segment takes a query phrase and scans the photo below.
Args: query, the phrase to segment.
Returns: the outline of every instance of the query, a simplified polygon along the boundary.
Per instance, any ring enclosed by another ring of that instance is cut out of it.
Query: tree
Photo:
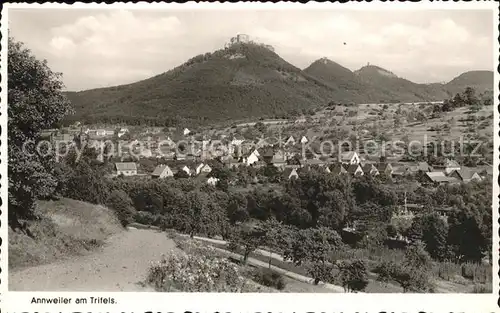
[[[70,176],[67,180],[65,196],[74,199],[88,202],[96,204],[105,204],[109,195],[109,188],[104,177],[104,169],[91,164],[90,160],[84,159],[75,164]],[[85,189],[81,187],[85,185]]]
[[[210,214],[208,208],[210,200],[207,194],[196,190],[189,192],[186,197],[186,211],[182,213],[185,217],[186,230],[189,234],[192,239],[196,233],[202,233],[207,229],[208,225],[205,223],[208,215]]]
[[[342,281],[342,285],[347,292],[354,291],[363,291],[366,287],[368,285],[367,272],[366,266],[362,260],[356,260],[352,261],[348,261],[340,262],[338,266],[340,271],[339,274]]]
[[[115,213],[124,227],[128,224],[133,221],[133,218],[136,212],[132,205],[132,202],[129,196],[122,190],[114,190],[110,195],[106,202],[108,207],[112,209]]]
[[[18,219],[23,218],[34,218],[35,199],[52,195],[57,183],[47,167],[54,162],[43,158],[36,150],[34,144],[26,146],[23,152],[23,145],[30,141],[37,142],[40,138],[40,130],[53,127],[57,127],[64,117],[71,112],[69,101],[64,97],[62,91],[63,85],[60,74],[52,72],[45,61],[37,60],[28,49],[24,48],[23,44],[9,37],[8,52],[8,125],[8,178],[9,182],[8,195],[9,208],[8,215],[11,226],[19,224]]]
[[[285,247],[284,256],[284,260],[291,260],[294,264],[299,265],[305,263],[309,273],[314,279],[315,284],[329,276],[325,274],[331,272],[332,264],[329,263],[331,253],[337,249],[342,248],[342,240],[338,233],[326,227],[321,227],[317,228],[310,228],[301,230],[295,233],[293,238],[290,242],[289,246]]]
[[[245,195],[241,193],[234,193],[231,197],[228,204],[227,213],[230,223],[234,225],[239,222],[246,222],[249,218],[249,214],[247,210],[247,199]]]
[[[476,95],[475,89],[471,87],[466,87],[465,91],[464,92],[465,104],[469,106],[476,106],[480,104],[479,100]]]
[[[405,253],[405,260],[403,263],[411,267],[426,270],[431,266],[431,259],[429,255],[425,250],[425,246],[422,242],[418,241],[414,243],[409,247],[408,247]]]
[[[421,217],[422,221],[421,223],[422,231],[422,240],[425,244],[426,249],[430,256],[435,259],[441,261],[446,258],[447,250],[447,243],[448,227],[444,219],[436,213],[431,213]]]
[[[422,292],[427,292],[432,289],[432,285],[430,284],[428,275],[422,270],[418,268],[414,268],[410,266],[401,265],[397,264],[394,268],[391,273],[391,278],[395,281],[403,288],[403,292],[411,291]]]
[[[452,110],[452,102],[451,104],[450,100],[445,99],[443,102],[442,106],[441,107],[441,111],[444,112],[448,112]]]
[[[261,133],[265,133],[267,129],[267,127],[264,123],[260,122],[258,122],[253,126]]]
[[[377,280],[386,283],[393,281],[397,282],[403,289],[403,292],[411,291],[422,292],[427,292],[433,289],[429,279],[427,272],[423,269],[411,266],[406,263],[401,264],[390,261],[384,261],[375,268],[374,272],[378,274]]]
[[[246,225],[241,225],[233,228],[230,236],[229,245],[230,250],[235,250],[240,247],[243,251],[243,262],[245,265],[251,252],[255,251],[258,247],[264,243],[265,237],[265,231]]]
[[[283,240],[282,237],[284,233],[282,229],[283,227],[282,223],[278,221],[275,217],[271,217],[263,223],[263,229],[265,229],[265,234],[264,243],[270,250],[269,260],[268,264],[270,269],[271,266],[272,258],[271,251],[280,247],[279,243]]]

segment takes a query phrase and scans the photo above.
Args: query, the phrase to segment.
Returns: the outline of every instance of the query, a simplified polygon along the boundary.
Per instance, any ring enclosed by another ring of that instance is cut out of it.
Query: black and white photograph
[[[236,6],[156,8],[124,6],[9,7],[3,18],[2,49],[2,126],[2,171],[2,214],[6,217],[3,260],[8,247],[8,291],[41,292],[253,293],[408,294],[495,294],[498,271],[497,247],[498,173],[498,85],[495,81],[498,52],[498,7],[492,6],[466,10],[427,7],[399,10],[355,10],[341,7],[317,9],[240,8]]]

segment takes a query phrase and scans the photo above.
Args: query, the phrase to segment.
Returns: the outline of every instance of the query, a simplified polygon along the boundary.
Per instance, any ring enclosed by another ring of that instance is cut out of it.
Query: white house
[[[450,173],[448,177],[453,177],[459,179],[459,180],[464,182],[477,181],[481,181],[482,179],[480,175],[475,171],[470,169],[462,168],[464,169],[459,170],[455,170]]]
[[[303,136],[300,141],[300,143],[304,144],[308,142],[309,141],[307,137],[305,136]]]
[[[117,175],[131,176],[136,175],[137,175],[137,168],[136,163],[132,162],[123,162],[119,163],[115,163],[115,166]]]
[[[346,169],[346,171],[354,176],[363,176],[364,174],[362,167],[358,164],[350,164]]]
[[[207,164],[200,163],[195,169],[196,175],[199,175],[201,173],[207,173],[207,174],[211,172],[212,170],[212,168]]]
[[[106,136],[106,130],[104,129],[98,129],[94,131],[93,129],[91,132],[95,132],[95,136],[102,137]]]
[[[186,127],[183,131],[183,135],[185,136],[190,134],[192,132],[187,128]]]
[[[285,179],[289,180],[294,179],[298,179],[299,177],[299,176],[296,169],[294,168],[288,168],[284,170],[283,175]]]
[[[292,136],[291,136],[286,140],[285,145],[295,145],[296,142],[294,137]]]
[[[122,137],[124,135],[129,132],[127,128],[121,128],[118,132],[117,134],[118,138]]]
[[[184,166],[181,170],[188,174],[190,177],[191,173],[191,170],[188,166]]]
[[[219,180],[219,179],[215,177],[211,177],[207,179],[207,184],[214,186],[216,185]]]
[[[243,158],[243,162],[244,162],[246,166],[249,166],[254,164],[259,161],[260,155],[260,154],[257,149],[255,149],[247,156]]]
[[[342,152],[339,157],[339,162],[346,164],[351,164],[355,165],[360,163],[360,158],[358,154],[354,151],[350,151],[348,152]]]
[[[448,174],[449,174],[454,171],[459,171],[461,170],[461,166],[454,160],[447,159],[445,163],[445,173]]]
[[[155,169],[152,174],[152,178],[160,178],[173,177],[174,175],[172,171],[168,165],[158,165]]]

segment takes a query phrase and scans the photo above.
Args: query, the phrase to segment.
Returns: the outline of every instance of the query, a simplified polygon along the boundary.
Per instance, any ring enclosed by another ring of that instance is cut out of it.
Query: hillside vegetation
[[[217,51],[196,56],[185,63],[167,72],[145,80],[130,84],[113,87],[66,93],[76,112],[68,121],[78,120],[84,122],[126,123],[131,125],[146,124],[161,126],[169,126],[201,124],[262,117],[283,117],[289,115],[297,115],[307,110],[323,106],[332,101],[346,103],[408,102],[427,101],[438,101],[448,98],[459,90],[463,90],[462,84],[480,85],[492,89],[493,81],[492,72],[486,71],[460,77],[447,84],[417,84],[397,76],[389,71],[373,65],[366,66],[354,72],[330,60],[323,58],[314,62],[304,70],[297,68],[272,51],[261,45],[239,43]]]
[[[37,213],[42,217],[28,224],[30,235],[9,229],[9,270],[49,263],[67,256],[84,253],[100,246],[107,237],[122,230],[120,223],[113,212],[102,206],[65,198],[55,201],[39,201]]]
[[[493,86],[494,76],[492,71],[470,71],[462,74],[458,76],[446,84],[446,88],[453,94],[460,92],[467,87],[471,87],[475,89],[477,93],[493,92]]]

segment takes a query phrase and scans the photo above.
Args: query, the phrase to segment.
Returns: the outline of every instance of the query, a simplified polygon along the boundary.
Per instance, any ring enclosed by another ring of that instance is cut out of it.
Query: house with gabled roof
[[[187,128],[184,128],[183,133],[184,136],[188,135],[192,132]]]
[[[309,142],[308,138],[304,135],[300,140],[301,145],[302,144],[306,144],[305,143]]]
[[[277,150],[273,155],[271,162],[274,166],[279,168],[283,168],[287,165],[284,153],[282,150]]]
[[[196,175],[198,175],[202,173],[206,173],[207,174],[211,172],[212,170],[212,168],[207,164],[201,163],[196,167],[195,171]]]
[[[393,177],[397,177],[406,176],[410,174],[409,166],[405,164],[396,164],[392,166],[393,168],[392,175]]]
[[[116,174],[118,175],[131,176],[137,175],[137,166],[135,162],[118,162],[120,163],[115,163]]]
[[[295,145],[296,143],[295,138],[292,136],[290,136],[285,142],[285,146],[290,145]]]
[[[152,174],[151,173],[152,178],[162,178],[173,177],[174,175],[173,171],[171,169],[168,165],[164,164],[160,165],[158,165],[154,170]]]
[[[433,167],[432,167],[426,162],[414,162],[416,163],[411,163],[407,164],[408,170],[410,173],[415,174],[420,172],[424,173],[427,172],[431,172],[433,171]]]
[[[388,177],[391,177],[393,172],[393,168],[391,164],[389,163],[379,163],[375,165],[379,173]]]
[[[374,164],[366,164],[362,166],[362,169],[365,175],[367,175],[376,176],[380,174],[377,168]]]
[[[274,156],[274,149],[271,147],[265,147],[261,149],[259,149],[260,159],[269,164],[270,163],[271,163]]]
[[[346,171],[350,174],[354,176],[363,176],[364,174],[362,167],[358,164],[351,164],[347,166]]]
[[[437,171],[442,171],[446,174],[448,174],[455,170],[460,170],[461,168],[457,161],[449,159],[447,159],[441,164],[437,164],[433,165],[433,169]]]
[[[283,177],[288,180],[296,179],[300,178],[299,177],[297,170],[298,169],[292,168],[286,168],[283,172]]]
[[[126,128],[120,128],[117,133],[118,138],[120,138],[129,132],[130,131]]]
[[[186,165],[180,169],[190,176],[192,175],[193,171]]]
[[[330,166],[329,168],[332,175],[348,174],[348,173],[344,166],[340,163],[335,163],[331,165]]]
[[[461,181],[466,183],[472,181],[480,181],[483,179],[482,178],[477,171],[467,168],[461,168],[463,169],[453,171],[447,176],[456,178]]]
[[[339,158],[339,162],[346,164],[358,164],[362,161],[361,160],[357,152],[353,151],[346,151],[348,152],[344,152],[340,153]]]
[[[260,157],[260,153],[259,153],[258,149],[254,149],[253,151],[242,156],[241,161],[247,166],[249,166],[259,161]]]
[[[457,183],[461,181],[458,178],[446,176],[444,172],[438,171],[434,171],[436,172],[426,172],[424,176],[424,180],[425,179],[427,183],[440,184],[441,184]]]

